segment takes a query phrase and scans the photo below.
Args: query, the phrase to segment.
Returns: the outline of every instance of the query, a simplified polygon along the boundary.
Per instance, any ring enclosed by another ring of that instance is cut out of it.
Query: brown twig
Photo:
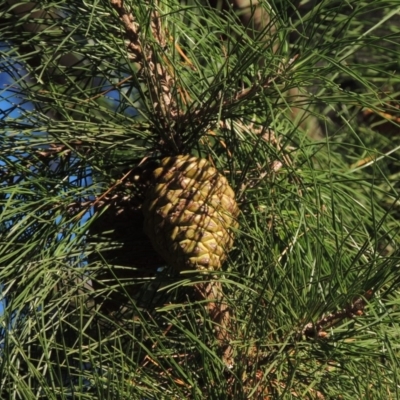
[[[280,77],[284,76],[287,70],[289,70],[293,64],[297,59],[300,55],[296,55],[285,64],[282,64],[278,72],[275,76],[266,78],[260,82],[254,83],[250,88],[244,89],[237,93],[237,94],[233,100],[229,100],[224,103],[225,107],[240,101],[240,102],[249,98],[253,97],[261,91],[266,89],[270,87],[272,83],[276,82]]]
[[[180,119],[180,124],[196,124],[199,126],[205,126],[206,129],[211,129],[213,120],[209,116],[220,116],[220,120],[224,120],[229,113],[230,115],[232,108],[244,103],[244,101],[253,99],[265,90],[269,88],[273,83],[277,83],[284,77],[286,73],[297,59],[298,54],[286,63],[281,65],[278,72],[275,76],[259,79],[250,87],[239,90],[228,98],[224,99],[222,94],[219,95],[210,99],[210,102],[196,108],[193,112],[186,115],[177,115]]]
[[[373,290],[369,290],[362,297],[358,297],[344,308],[321,318],[315,323],[309,323],[304,327],[302,331],[302,335],[309,338],[315,337],[322,338],[326,337],[328,335],[326,330],[336,325],[346,318],[351,319],[363,315],[368,300],[372,298],[373,294]]]
[[[61,154],[59,153],[69,154],[74,150],[78,150],[83,144],[83,142],[79,140],[75,140],[77,141],[70,142],[67,144],[61,144],[51,143],[47,149],[43,150],[36,150],[35,153],[41,157],[44,158],[48,158],[54,156]]]
[[[88,208],[93,207],[97,204],[103,199],[113,190],[118,186],[122,184],[131,173],[133,169],[131,169],[120,179],[119,179],[101,195],[102,196],[97,197],[95,201],[90,204],[91,205],[85,208],[77,214],[73,219],[78,220],[90,209]]]
[[[116,10],[125,29],[125,33],[129,41],[127,48],[131,55],[132,61],[138,63],[140,66],[139,76],[142,75],[147,84],[153,104],[155,113],[161,123],[165,124],[164,128],[168,129],[170,124],[171,120],[176,118],[177,114],[176,102],[172,95],[171,91],[174,81],[158,57],[153,45],[149,44],[143,45],[140,36],[140,28],[133,14],[126,9],[123,0],[110,0],[112,7]],[[160,17],[158,11],[152,9],[150,20],[150,29],[157,45],[162,49],[166,46],[166,41],[162,30]]]
[[[384,119],[396,122],[396,123],[400,123],[400,117],[399,117],[394,114],[382,111],[370,109],[371,108],[365,108],[363,112],[364,116],[374,115],[378,115]],[[394,111],[398,112],[399,111],[399,107],[397,106],[393,106],[395,107],[390,107],[395,110]]]
[[[224,300],[224,295],[221,282],[214,280],[206,282],[202,282],[195,285],[195,292],[196,296],[199,301],[207,301],[206,306],[209,314],[214,324],[215,334],[217,340],[223,350],[222,358],[226,366],[230,369],[233,365],[233,350],[230,341],[229,327],[231,319],[229,307]]]

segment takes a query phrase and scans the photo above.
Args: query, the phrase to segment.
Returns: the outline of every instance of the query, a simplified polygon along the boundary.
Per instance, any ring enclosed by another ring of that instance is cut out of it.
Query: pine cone
[[[220,269],[233,245],[233,238],[231,228],[238,228],[237,218],[239,211],[233,192],[226,178],[217,171],[207,160],[185,155],[163,158],[160,167],[153,172],[154,181],[147,194],[143,207],[143,212],[145,217],[144,228],[154,247],[169,265],[179,271],[192,269],[213,271]]]

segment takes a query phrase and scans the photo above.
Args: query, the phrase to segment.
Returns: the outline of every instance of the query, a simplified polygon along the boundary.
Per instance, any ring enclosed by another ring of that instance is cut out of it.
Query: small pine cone
[[[192,269],[213,271],[220,269],[233,245],[233,237],[230,228],[237,228],[238,224],[236,219],[239,212],[234,193],[226,178],[217,171],[207,160],[185,155],[163,158],[160,167],[153,172],[154,182],[147,193],[143,207],[145,232],[149,237],[154,247],[169,265],[179,271]]]

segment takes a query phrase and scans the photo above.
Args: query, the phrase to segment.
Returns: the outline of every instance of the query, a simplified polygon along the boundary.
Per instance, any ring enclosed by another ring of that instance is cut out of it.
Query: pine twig
[[[344,308],[321,318],[315,323],[308,323],[303,329],[301,334],[308,338],[316,337],[323,338],[328,335],[326,330],[333,327],[346,318],[351,319],[363,315],[368,300],[372,298],[373,294],[373,290],[368,290],[363,297],[358,297]]]
[[[140,69],[138,75],[146,82],[153,105],[155,114],[166,132],[170,130],[170,122],[176,118],[178,114],[176,102],[172,94],[171,89],[174,85],[174,80],[168,71],[160,61],[158,54],[153,45],[149,44],[143,45],[140,36],[140,27],[133,14],[126,9],[123,0],[110,0],[111,5],[117,12],[124,27],[126,35],[128,39],[127,49],[131,55],[131,61],[140,64]],[[157,10],[152,10],[151,13],[150,29],[157,45],[161,49],[165,48],[166,44],[166,40],[162,31],[160,16]]]
[[[229,307],[224,300],[224,295],[221,282],[215,280],[211,280],[207,282],[202,282],[195,285],[195,293],[198,301],[207,301],[207,310],[214,324],[215,334],[217,340],[223,350],[222,358],[226,366],[230,369],[233,365],[233,350],[230,341],[229,329],[231,318]]]

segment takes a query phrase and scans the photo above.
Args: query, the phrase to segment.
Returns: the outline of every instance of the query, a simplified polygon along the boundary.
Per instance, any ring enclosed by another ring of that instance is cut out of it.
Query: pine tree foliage
[[[0,9],[1,75],[10,79],[0,90],[0,281],[2,294],[0,365],[1,398],[26,399],[394,399],[399,397],[399,183],[400,114],[399,110],[400,8],[396,0],[260,2],[259,8],[242,8],[223,2],[161,0],[27,1],[3,1]],[[191,271],[177,273],[160,258],[143,232],[142,205],[152,169],[163,156],[190,154],[208,159],[231,182],[240,208],[234,248],[221,270],[211,277]],[[196,296],[196,284],[217,281],[224,295],[216,298],[229,312],[229,322],[223,326],[212,315],[212,303]],[[224,344],[215,333],[226,331]],[[260,9],[264,18],[261,26],[256,18]],[[227,345],[231,353],[229,363],[224,356]]]

